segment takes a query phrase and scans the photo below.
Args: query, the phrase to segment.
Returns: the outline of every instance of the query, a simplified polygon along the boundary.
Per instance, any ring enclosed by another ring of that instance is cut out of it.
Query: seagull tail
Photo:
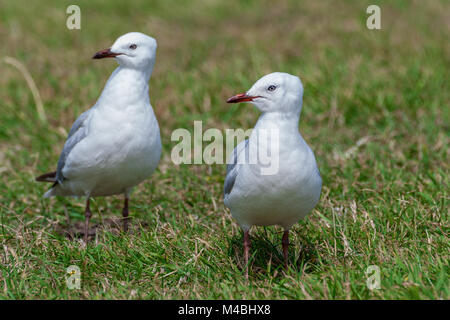
[[[45,193],[43,197],[46,198],[48,198],[55,195],[54,192],[53,192],[58,183],[56,180],[56,172],[48,172],[50,173],[46,173],[40,176],[35,179],[38,182],[49,182],[53,183],[53,186]]]
[[[43,196],[45,198],[49,198],[55,195],[53,193],[53,188],[49,189]]]
[[[36,178],[34,179],[38,182],[50,182],[55,183],[56,181],[56,170],[55,172],[51,172],[43,174],[44,175],[39,176]]]

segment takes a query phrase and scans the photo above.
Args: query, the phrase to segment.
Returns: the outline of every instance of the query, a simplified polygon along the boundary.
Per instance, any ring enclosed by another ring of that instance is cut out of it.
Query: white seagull
[[[246,93],[236,95],[228,99],[227,103],[250,102],[262,112],[248,140],[243,141],[235,148],[228,161],[226,177],[224,185],[224,203],[230,209],[231,213],[243,230],[244,237],[245,274],[248,278],[248,260],[250,245],[249,229],[254,225],[260,226],[279,225],[284,228],[282,243],[286,269],[288,261],[289,229],[297,222],[304,217],[316,206],[320,197],[322,182],[313,152],[299,133],[298,126],[303,98],[303,87],[299,78],[290,74],[275,72],[267,75],[258,80]],[[269,154],[272,161],[277,164],[271,172],[264,172],[261,161],[251,161],[252,155]],[[270,145],[263,137],[270,137]]]
[[[59,196],[86,196],[84,239],[87,243],[89,220],[92,214],[90,208],[90,197],[124,194],[123,223],[124,232],[128,230],[128,201],[132,188],[150,176],[158,165],[161,154],[161,143],[159,126],[150,102],[148,83],[154,66],[157,44],[155,39],[142,33],[130,32],[118,38],[111,48],[97,52],[92,59],[115,58],[119,65],[109,78],[98,100],[93,107],[81,114],[72,126],[59,159],[56,171],[39,176],[36,180],[54,183],[50,190],[45,193],[44,197]]]

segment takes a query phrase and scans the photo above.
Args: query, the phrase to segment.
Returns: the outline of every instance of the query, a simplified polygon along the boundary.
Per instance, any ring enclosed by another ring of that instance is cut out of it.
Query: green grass
[[[79,1],[82,13],[82,30],[65,29],[65,8],[74,1],[34,1],[30,2],[4,1],[0,4],[0,57],[11,56],[25,64],[39,89],[48,119],[48,123],[39,122],[34,100],[19,70],[1,61],[0,66],[0,299],[126,299],[130,298],[359,299],[449,299],[449,224],[448,213],[450,65],[450,4],[446,1],[240,1],[138,1],[118,3],[103,1]],[[304,105],[300,125],[301,132],[315,152],[324,182],[320,203],[307,219],[298,223],[291,232],[290,271],[283,272],[280,227],[254,228],[249,282],[243,278],[242,233],[223,204],[222,191],[225,165],[173,165],[170,158],[172,130],[183,127],[192,130],[194,120],[203,120],[203,128],[251,128],[259,115],[251,106],[225,104],[226,97],[248,89],[261,76],[272,71],[284,71],[301,76],[305,88]],[[94,52],[107,47],[121,34],[138,30],[154,36],[159,42],[157,61],[150,84],[151,100],[160,123],[164,150],[159,168],[153,177],[135,189],[131,202],[133,232],[123,236],[109,220],[120,217],[122,200],[119,196],[94,200],[92,225],[99,225],[95,239],[86,249],[79,240],[68,239],[63,232],[75,229],[83,220],[83,199],[41,199],[48,185],[34,183],[34,176],[53,170],[71,124],[79,114],[95,102],[110,72],[116,67],[114,61],[91,61]],[[375,2],[381,6],[382,31],[369,31],[365,25],[367,6]],[[65,281],[68,265],[80,266],[83,284],[80,290],[68,290]],[[381,290],[367,290],[365,270],[371,264],[381,268]]]

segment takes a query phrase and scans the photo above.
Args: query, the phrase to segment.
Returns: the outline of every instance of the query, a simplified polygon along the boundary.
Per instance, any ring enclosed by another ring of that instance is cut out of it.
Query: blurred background
[[[448,255],[448,199],[450,27],[450,3],[446,1],[288,1],[221,1],[217,0],[191,1],[0,1],[0,182],[1,244],[13,249],[23,262],[16,264],[5,252],[2,273],[5,297],[129,297],[130,288],[139,283],[138,276],[130,278],[99,251],[92,253],[92,263],[86,262],[93,278],[85,278],[85,292],[65,293],[63,280],[57,280],[38,293],[30,283],[39,283],[77,257],[80,249],[54,230],[68,229],[66,218],[82,222],[82,200],[63,199],[41,200],[47,186],[33,183],[36,175],[53,170],[71,125],[78,115],[94,104],[116,63],[112,60],[95,61],[90,58],[97,51],[108,47],[122,34],[135,30],[152,36],[158,40],[157,60],[150,83],[151,101],[160,125],[164,147],[162,160],[155,177],[136,189],[131,211],[137,221],[143,221],[151,231],[150,239],[161,241],[150,246],[146,237],[133,239],[152,252],[163,252],[160,259],[152,260],[150,253],[143,254],[154,269],[145,269],[154,286],[135,297],[286,298],[356,298],[377,296],[387,298],[448,298],[448,270],[440,259]],[[227,269],[240,260],[240,232],[223,206],[222,193],[225,165],[175,167],[170,160],[172,130],[181,127],[193,131],[193,120],[203,120],[203,128],[253,128],[259,114],[251,105],[226,105],[228,96],[247,90],[262,75],[276,71],[287,72],[301,77],[305,90],[300,131],[315,152],[324,181],[321,203],[308,220],[298,227],[292,242],[306,253],[293,253],[301,271],[291,279],[292,287],[274,287],[266,277],[275,276],[267,267],[272,248],[268,243],[278,243],[279,234],[267,230],[255,232],[262,239],[253,269],[262,274],[252,291],[239,286],[234,280],[237,269]],[[377,263],[391,269],[387,289],[380,293],[369,292],[360,276],[368,263]],[[109,216],[119,217],[120,199],[98,199],[94,216],[98,222]],[[199,262],[201,273],[178,266],[189,260],[196,238],[208,243],[196,242],[194,248],[204,248],[213,261]],[[7,57],[15,58],[29,73],[39,92],[46,120],[40,121],[35,99],[21,71]],[[381,7],[381,30],[368,30],[366,9],[372,3]],[[81,9],[81,30],[68,30],[66,7],[76,3]],[[97,292],[106,274],[112,288],[117,280],[123,290]],[[118,238],[109,238],[103,242],[118,252],[125,250]],[[214,284],[214,270],[228,270],[219,277],[225,285]],[[48,266],[46,270],[32,271],[43,261]],[[129,261],[120,267],[135,270],[136,265]],[[160,268],[173,273],[163,281]],[[21,288],[24,270],[29,270],[29,278]],[[58,249],[51,253],[42,248],[50,244]],[[337,278],[349,285],[334,286]],[[341,260],[350,255],[356,264]]]

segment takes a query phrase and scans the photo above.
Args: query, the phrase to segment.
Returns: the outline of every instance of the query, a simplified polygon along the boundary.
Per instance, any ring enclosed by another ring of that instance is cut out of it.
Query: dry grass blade
[[[31,75],[24,64],[23,64],[18,60],[12,57],[6,56],[2,58],[4,62],[17,68],[21,73],[25,79],[29,88],[32,93],[39,118],[41,122],[46,123],[47,119],[39,91]]]

